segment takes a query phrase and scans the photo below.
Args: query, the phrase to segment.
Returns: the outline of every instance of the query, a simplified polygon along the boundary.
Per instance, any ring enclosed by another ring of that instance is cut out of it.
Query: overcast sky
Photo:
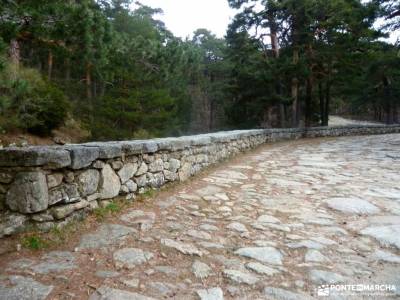
[[[158,18],[164,21],[168,29],[172,31],[175,35],[184,38],[192,35],[193,31],[199,28],[205,28],[211,31],[219,37],[223,37],[225,35],[227,27],[230,22],[230,19],[235,15],[235,11],[229,7],[227,0],[140,0],[141,3],[154,8],[160,8],[164,11],[164,15]]]
[[[233,17],[236,13],[236,11],[230,8],[227,0],[138,0],[143,4],[147,5],[154,8],[161,8],[164,12],[164,14],[157,17],[165,23],[167,28],[174,33],[174,35],[184,38],[191,35],[197,28],[206,28],[215,34],[219,37],[223,37],[226,33],[227,27]],[[396,34],[394,32],[389,40],[394,43],[400,35],[399,30]]]

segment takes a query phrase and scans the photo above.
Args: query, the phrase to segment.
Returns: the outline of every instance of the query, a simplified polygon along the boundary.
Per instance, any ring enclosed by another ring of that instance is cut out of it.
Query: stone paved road
[[[267,145],[253,152],[241,156],[207,174],[179,187],[173,195],[157,197],[152,205],[140,202],[109,224],[104,224],[96,231],[85,234],[79,243],[72,248],[8,262],[0,277],[0,299],[124,299],[308,299],[317,298],[315,289],[318,285],[338,283],[351,284],[396,284],[397,292],[390,292],[393,298],[400,297],[400,135],[377,136],[308,140]],[[341,295],[331,299],[347,299],[352,297]],[[365,299],[384,299],[376,295]],[[359,294],[351,299],[364,299]]]

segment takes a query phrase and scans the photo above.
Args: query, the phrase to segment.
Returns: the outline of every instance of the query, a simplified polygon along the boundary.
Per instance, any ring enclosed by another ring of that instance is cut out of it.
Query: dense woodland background
[[[183,40],[173,35],[157,17],[161,10],[124,0],[1,0],[0,13],[0,129],[3,134],[27,132],[41,136],[51,136],[56,128],[74,132],[82,140],[108,140],[170,136],[230,129],[327,125],[330,112],[359,116],[388,123],[399,123],[400,103],[400,61],[399,42],[395,45],[381,41],[387,33],[400,28],[400,3],[394,0],[229,0],[229,6],[240,9],[222,40],[205,29],[198,29],[191,39]],[[378,19],[383,26],[375,26]]]

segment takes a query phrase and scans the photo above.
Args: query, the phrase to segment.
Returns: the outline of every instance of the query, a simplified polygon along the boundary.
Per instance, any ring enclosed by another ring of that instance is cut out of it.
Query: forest
[[[390,33],[400,29],[400,2],[393,0],[227,0],[238,12],[230,24],[224,38],[218,38],[210,31],[200,28],[189,38],[183,39],[175,36],[157,17],[162,11],[130,0],[2,0],[0,8],[0,129],[2,134],[26,132],[38,136],[52,136],[55,129],[80,130],[80,140],[114,140],[174,136],[232,129],[327,126],[332,113],[364,118],[389,124],[398,123],[400,118],[400,42],[390,43],[385,40]]]

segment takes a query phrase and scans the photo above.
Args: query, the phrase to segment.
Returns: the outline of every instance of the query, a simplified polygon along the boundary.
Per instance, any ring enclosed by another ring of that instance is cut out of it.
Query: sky
[[[145,5],[155,8],[160,8],[164,11],[164,15],[158,17],[167,25],[165,26],[177,36],[184,38],[191,35],[197,28],[205,28],[209,30],[219,37],[223,37],[226,33],[227,27],[236,12],[228,6],[228,0],[140,0],[139,2]]]
[[[191,37],[193,32],[199,28],[205,28],[209,30],[218,37],[222,38],[225,34],[229,23],[237,12],[236,10],[230,8],[227,0],[139,0],[140,3],[155,8],[161,8],[165,13],[157,18],[161,20],[166,24],[166,27],[176,35],[182,38]],[[400,30],[391,34],[391,37],[386,41],[395,43],[398,37],[400,39]]]

